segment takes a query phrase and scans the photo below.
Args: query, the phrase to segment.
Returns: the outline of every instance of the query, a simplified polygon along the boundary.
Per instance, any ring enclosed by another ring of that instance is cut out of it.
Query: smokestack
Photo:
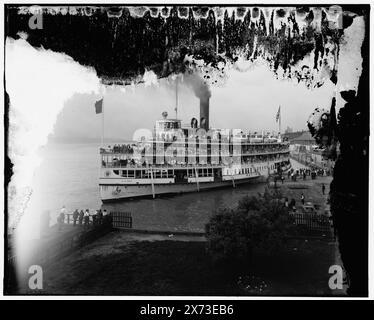
[[[204,128],[207,132],[209,129],[209,101],[211,94],[209,84],[205,82],[199,74],[194,73],[192,74],[185,74],[184,79],[188,85],[192,88],[196,96],[196,97],[200,99],[200,118],[199,120],[200,124],[200,128]]]
[[[202,128],[206,130],[207,132],[209,129],[209,96],[205,95],[207,96],[200,97],[200,128]]]

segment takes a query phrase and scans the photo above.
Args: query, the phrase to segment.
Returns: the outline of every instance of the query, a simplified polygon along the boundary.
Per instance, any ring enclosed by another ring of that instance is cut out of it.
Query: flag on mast
[[[102,114],[102,126],[101,141],[101,145],[103,148],[104,142],[104,121],[103,104],[103,98],[95,102],[95,110],[96,114]]]
[[[276,122],[278,122],[279,126],[279,134],[281,134],[281,115],[280,113],[281,107],[280,104],[276,115]]]
[[[103,98],[95,102],[95,110],[96,114],[99,114],[103,112]]]
[[[277,123],[280,119],[280,105],[276,115],[276,121]]]

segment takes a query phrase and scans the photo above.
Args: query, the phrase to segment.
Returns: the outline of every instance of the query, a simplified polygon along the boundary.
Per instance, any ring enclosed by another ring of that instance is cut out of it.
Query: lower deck
[[[100,193],[103,201],[127,198],[140,197],[161,194],[191,192],[195,192],[199,190],[229,186],[235,187],[238,184],[246,183],[260,178],[264,179],[271,175],[288,168],[289,161],[274,161],[272,162],[227,167],[218,166],[200,167],[145,168],[131,168],[105,169],[100,180]]]

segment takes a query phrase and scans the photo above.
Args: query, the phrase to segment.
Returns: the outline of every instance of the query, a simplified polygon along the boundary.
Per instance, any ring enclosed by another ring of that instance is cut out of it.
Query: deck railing
[[[281,148],[277,150],[257,151],[244,152],[240,154],[256,155],[261,154],[268,154],[281,153],[285,153],[290,151],[288,147],[286,148]],[[134,154],[134,152],[128,152],[122,151],[124,152],[119,151],[107,150],[101,150],[100,154],[105,155],[126,155],[130,156]],[[207,154],[202,154],[199,156],[207,156]],[[200,154],[196,153],[196,157],[197,156]],[[218,154],[215,154],[213,155],[218,156]],[[185,149],[188,150],[188,148]]]
[[[171,164],[167,163],[161,164],[154,164],[150,166],[139,164],[125,164],[117,163],[115,164],[111,163],[107,163],[101,168],[116,168],[139,169],[154,169],[152,170],[159,169],[184,169],[188,168],[193,169],[196,167],[200,168],[220,168],[223,166],[229,166],[230,163],[219,163],[198,163],[194,164],[190,163],[186,164]],[[266,163],[268,160],[258,160],[257,161],[253,161],[241,163],[239,164],[243,165],[254,165],[260,163]],[[276,161],[282,161],[290,159],[286,156],[282,156],[277,159],[269,160],[269,162]]]

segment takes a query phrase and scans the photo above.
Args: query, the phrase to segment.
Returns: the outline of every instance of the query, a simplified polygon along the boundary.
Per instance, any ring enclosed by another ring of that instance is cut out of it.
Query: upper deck
[[[225,147],[221,145],[214,146],[210,144],[200,145],[195,144],[177,145],[172,144],[168,146],[158,144],[156,143],[145,145],[140,143],[138,144],[131,144],[115,145],[111,148],[101,149],[102,166],[107,168],[112,167],[143,167],[149,165],[155,165],[159,167],[176,166],[180,166],[184,167],[190,165],[194,166],[198,165],[221,166],[226,166],[236,162],[238,164],[255,163],[280,159],[287,159],[290,151],[288,143],[266,143],[246,144],[228,145]]]
[[[177,119],[168,119],[165,111],[163,119],[157,121],[153,133],[146,138],[142,137],[136,143],[115,145],[100,149],[103,167],[125,167],[155,165],[159,166],[170,165],[178,166],[199,165],[224,166],[234,163],[239,164],[269,161],[287,157],[289,153],[289,142],[281,139],[280,135],[276,136],[270,133],[246,132],[240,129],[211,129],[207,130],[196,127],[195,118],[191,122],[191,126],[182,126],[181,121]]]

